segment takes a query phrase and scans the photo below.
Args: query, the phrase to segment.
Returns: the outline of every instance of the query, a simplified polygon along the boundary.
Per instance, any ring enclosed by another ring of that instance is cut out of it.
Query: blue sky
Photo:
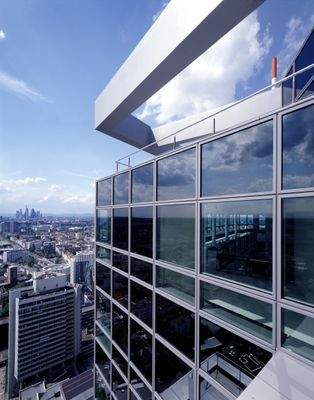
[[[94,100],[148,29],[166,2],[159,0],[24,0],[1,0],[0,25],[0,213],[12,212],[26,204],[38,208],[47,213],[90,212],[93,207],[93,179],[111,174],[114,169],[114,160],[128,153],[132,148],[95,131],[93,127],[93,110]],[[221,44],[217,44],[216,51],[202,59],[202,75],[191,71],[182,74],[180,84],[169,86],[142,109],[142,116],[155,125],[184,117],[191,108],[189,101],[196,105],[192,111],[203,111],[203,106],[209,107],[244,96],[268,84],[271,58],[277,55],[283,69],[312,24],[314,11],[313,0],[267,0],[248,21]],[[212,55],[216,61],[215,70],[224,71],[223,76],[229,82],[232,90],[224,92],[222,96],[217,95],[221,90],[221,77],[211,78],[208,90],[197,90],[207,78],[206,69]],[[173,110],[181,90],[195,86],[196,90]],[[222,52],[237,60],[233,67],[225,68],[229,58],[221,57]],[[249,31],[241,53],[243,33],[249,27]],[[252,52],[252,60],[247,61],[246,45]],[[170,93],[175,104],[167,102]],[[240,70],[246,66],[242,77]],[[232,48],[227,44],[234,43]]]

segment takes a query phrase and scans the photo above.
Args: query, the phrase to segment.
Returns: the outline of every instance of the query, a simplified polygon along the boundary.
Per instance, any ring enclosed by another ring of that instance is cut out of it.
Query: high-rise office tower
[[[95,396],[100,399],[216,400],[235,399],[250,400],[314,398],[314,250],[314,169],[313,156],[314,130],[314,91],[313,87],[314,35],[313,30],[291,64],[287,79],[234,104],[152,129],[130,113],[240,21],[261,1],[180,2],[175,0],[170,3],[96,101],[96,129],[151,153],[150,160],[131,167],[128,158],[116,162],[125,169],[97,182],[96,193],[96,286]],[[173,27],[179,17],[187,23],[177,25],[173,35]]]
[[[72,284],[76,283],[82,285],[82,292],[88,291],[93,292],[93,273],[94,259],[95,259],[93,251],[81,251],[76,254],[71,262],[70,273],[70,280]]]
[[[8,392],[10,396],[19,388],[23,386],[24,382],[31,383],[33,378],[38,380],[37,375],[68,360],[75,359],[80,350],[81,331],[80,326],[80,285],[72,286],[67,284],[66,275],[34,280],[31,288],[27,287],[9,291],[9,351],[8,378]]]

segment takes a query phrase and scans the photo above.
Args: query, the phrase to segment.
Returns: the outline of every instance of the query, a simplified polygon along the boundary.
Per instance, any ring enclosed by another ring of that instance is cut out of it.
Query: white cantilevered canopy
[[[155,136],[152,128],[130,114],[135,110],[173,78],[215,43],[261,4],[265,0],[199,0],[195,2],[188,0],[172,0],[142,39],[115,75],[96,100],[95,107],[95,128],[100,131],[139,148],[155,141]]]

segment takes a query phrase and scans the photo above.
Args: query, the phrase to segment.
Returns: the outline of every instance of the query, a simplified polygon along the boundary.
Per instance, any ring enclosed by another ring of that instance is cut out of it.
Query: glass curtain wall
[[[261,370],[278,348],[301,360],[314,363],[314,300],[313,296],[314,270],[312,245],[314,234],[314,164],[313,160],[314,124],[313,100],[304,104],[278,113],[276,119],[270,117],[226,134],[221,137],[201,142],[98,182],[96,216],[96,316],[99,329],[96,341],[112,341],[112,353],[97,356],[101,369],[109,362],[111,374],[109,388],[116,397],[124,399],[129,390],[129,398],[154,399],[156,394],[163,399],[176,398],[191,400],[237,397]],[[97,391],[103,393],[102,387],[98,382]]]

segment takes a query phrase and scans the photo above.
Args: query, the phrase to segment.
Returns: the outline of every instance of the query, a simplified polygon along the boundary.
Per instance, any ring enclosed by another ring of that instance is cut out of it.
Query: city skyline
[[[147,3],[129,1],[91,4],[78,6],[71,2],[56,1],[48,7],[40,6],[36,0],[18,5],[20,12],[19,23],[16,23],[16,1],[4,1],[0,21],[0,50],[2,57],[0,68],[1,117],[0,130],[0,214],[14,213],[25,202],[30,203],[45,214],[91,213],[94,206],[94,180],[113,172],[115,159],[131,151],[130,146],[94,132],[92,104],[95,98],[139,40],[152,24],[167,2],[158,0]],[[313,20],[311,1],[304,0],[296,10],[294,2],[269,0],[231,32],[228,39],[217,44],[216,65],[212,64],[207,53],[200,57],[193,66],[181,74],[139,110],[138,114],[152,125],[162,124],[189,114],[230,102],[264,86],[270,82],[270,61],[273,55],[278,55],[281,74],[306,35]],[[220,89],[224,81],[228,82],[229,91],[221,96]],[[194,88],[189,98],[183,97],[187,87]],[[244,43],[240,42],[243,31],[249,32]],[[240,43],[244,51],[239,56],[238,51]],[[103,38],[102,45],[97,44],[97,38]],[[107,23],[102,23],[105,14]],[[58,14],[58,25],[54,23]],[[172,102],[168,103],[166,98],[171,98]],[[229,62],[236,58],[236,63]]]

